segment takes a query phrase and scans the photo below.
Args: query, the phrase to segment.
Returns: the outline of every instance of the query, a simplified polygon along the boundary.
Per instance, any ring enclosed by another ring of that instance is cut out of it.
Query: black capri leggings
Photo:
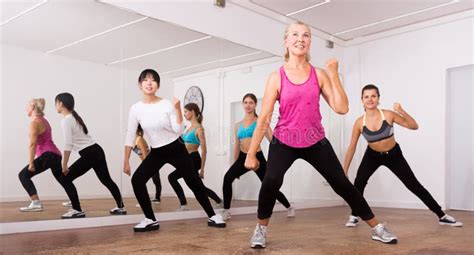
[[[29,171],[27,165],[19,172],[18,176],[21,183],[24,188],[27,192],[29,196],[37,195],[37,191],[34,184],[31,179],[33,177],[47,170],[47,169],[51,169],[53,175],[58,182],[64,187],[64,186],[61,180],[62,172],[61,160],[62,158],[61,156],[51,152],[45,152],[35,159],[33,163],[34,163],[35,171],[33,172]]]
[[[152,148],[149,155],[145,158],[132,176],[132,184],[135,195],[147,219],[156,220],[151,204],[146,186],[146,182],[161,169],[164,164],[168,163],[175,167],[180,172],[189,188],[192,190],[196,198],[205,211],[209,218],[215,215],[214,211],[208,199],[204,185],[201,180],[195,172],[189,170],[193,168],[193,163],[191,158],[187,151],[182,139],[178,138],[177,140],[167,145],[157,148]]]
[[[232,186],[233,181],[249,171],[244,165],[247,154],[241,151],[238,158],[230,168],[224,176],[223,187],[224,205],[224,209],[230,209],[233,191]],[[266,171],[266,167],[267,163],[263,154],[260,150],[256,155],[258,160],[259,160],[260,166],[255,172],[259,179],[263,182]],[[276,192],[276,199],[283,205],[287,208],[291,206],[289,202],[283,193],[278,190]]]
[[[370,208],[360,192],[356,189],[346,177],[342,167],[329,141],[325,138],[310,147],[304,148],[294,148],[284,144],[274,137],[270,145],[269,152],[269,157],[267,165],[267,170],[260,190],[258,206],[258,219],[267,219],[271,217],[276,198],[276,195],[282,184],[286,172],[296,159],[301,158],[309,163],[322,175],[337,194],[341,196],[360,217],[364,220],[371,220],[374,216]]]
[[[362,195],[369,179],[376,170],[382,165],[383,165],[390,169],[402,182],[409,190],[422,200],[425,205],[440,218],[446,214],[442,210],[440,205],[436,202],[429,192],[424,188],[416,178],[414,174],[403,155],[400,147],[397,143],[392,149],[387,152],[378,152],[368,147],[366,150],[358,170],[354,185]],[[357,213],[353,211],[351,215],[358,216]]]
[[[117,207],[122,208],[123,206],[122,196],[118,187],[111,177],[108,170],[105,154],[101,146],[97,144],[94,144],[79,151],[81,157],[74,162],[69,168],[69,172],[66,176],[62,176],[62,181],[70,187],[70,192],[68,193],[73,209],[81,211],[80,203],[76,188],[72,183],[77,178],[88,172],[92,168],[100,181],[111,193],[116,201]]]
[[[169,174],[168,177],[169,182],[177,195],[179,199],[181,205],[186,205],[187,201],[183,190],[181,186],[178,181],[178,179],[183,178],[183,177],[180,171],[176,170],[175,170]],[[199,179],[199,171],[201,168],[201,162],[202,164],[201,158],[199,152],[196,151],[189,154],[192,160],[194,170],[198,177]],[[217,203],[221,203],[222,201],[216,193],[210,189],[206,187],[205,186],[206,193],[208,197],[212,199]]]

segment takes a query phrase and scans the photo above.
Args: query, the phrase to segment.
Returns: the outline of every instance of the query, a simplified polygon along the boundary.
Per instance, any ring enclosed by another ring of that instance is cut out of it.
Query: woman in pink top
[[[22,169],[18,175],[21,183],[29,195],[32,201],[28,206],[19,209],[23,212],[42,211],[43,208],[38,196],[36,188],[31,179],[34,176],[41,173],[50,168],[57,181],[61,183],[60,178],[62,173],[61,162],[61,153],[52,140],[51,132],[51,128],[48,122],[44,117],[45,100],[42,98],[30,100],[27,106],[27,113],[31,120],[29,127],[29,146],[28,150],[29,160],[29,164]]]
[[[388,243],[396,243],[398,239],[376,220],[366,201],[345,176],[343,169],[330,143],[325,137],[324,129],[321,124],[320,99],[320,94],[337,114],[344,114],[348,112],[348,99],[342,87],[338,74],[338,62],[333,58],[326,63],[326,70],[315,68],[309,63],[309,50],[311,43],[311,32],[309,26],[299,21],[288,26],[285,32],[284,41],[286,50],[285,59],[286,63],[278,71],[271,74],[268,79],[264,95],[261,114],[257,124],[246,159],[245,165],[248,169],[257,170],[259,166],[256,154],[260,144],[269,125],[275,102],[279,100],[280,106],[279,110],[280,115],[269,150],[267,165],[267,171],[260,190],[258,206],[258,223],[251,240],[251,248],[265,248],[266,238],[266,229],[274,207],[277,193],[281,186],[286,172],[296,159],[303,159],[312,165],[328,182],[337,194],[344,198],[354,211],[373,228],[372,239]]]

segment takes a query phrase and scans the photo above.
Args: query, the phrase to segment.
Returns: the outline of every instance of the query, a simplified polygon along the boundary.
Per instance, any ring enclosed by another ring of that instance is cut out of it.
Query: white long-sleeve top
[[[128,126],[125,141],[125,145],[133,148],[138,124],[140,124],[144,132],[144,135],[149,138],[147,141],[152,148],[157,148],[174,142],[181,134],[183,132],[184,126],[177,123],[176,111],[170,101],[166,99],[162,99],[156,103],[151,103],[147,104],[140,101],[132,105],[129,113]]]
[[[90,135],[84,133],[82,127],[76,120],[72,114],[68,114],[63,118],[61,122],[61,126],[63,131],[65,143],[64,150],[69,151],[79,151],[91,145],[95,144],[95,142]]]

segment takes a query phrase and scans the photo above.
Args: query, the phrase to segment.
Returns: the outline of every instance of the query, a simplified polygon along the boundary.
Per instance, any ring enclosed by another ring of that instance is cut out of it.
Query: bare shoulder
[[[361,117],[358,117],[354,123],[354,126],[360,128],[358,129],[362,130],[363,122],[363,115],[359,116]]]

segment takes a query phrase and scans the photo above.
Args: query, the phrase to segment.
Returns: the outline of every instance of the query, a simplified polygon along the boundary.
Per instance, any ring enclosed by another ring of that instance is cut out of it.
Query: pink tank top
[[[294,84],[288,78],[282,65],[280,69],[281,85],[279,99],[279,112],[280,116],[274,132],[275,137],[284,144],[296,148],[305,148],[313,145],[325,137],[325,132],[321,122],[322,118],[320,111],[320,87],[314,67],[311,65],[310,75],[307,81],[302,84]]]
[[[61,156],[61,153],[52,140],[51,129],[51,128],[48,121],[43,117],[39,117],[42,121],[46,129],[42,134],[37,137],[36,152],[36,156],[38,157],[42,155],[43,153],[47,152],[51,152],[60,156]]]

